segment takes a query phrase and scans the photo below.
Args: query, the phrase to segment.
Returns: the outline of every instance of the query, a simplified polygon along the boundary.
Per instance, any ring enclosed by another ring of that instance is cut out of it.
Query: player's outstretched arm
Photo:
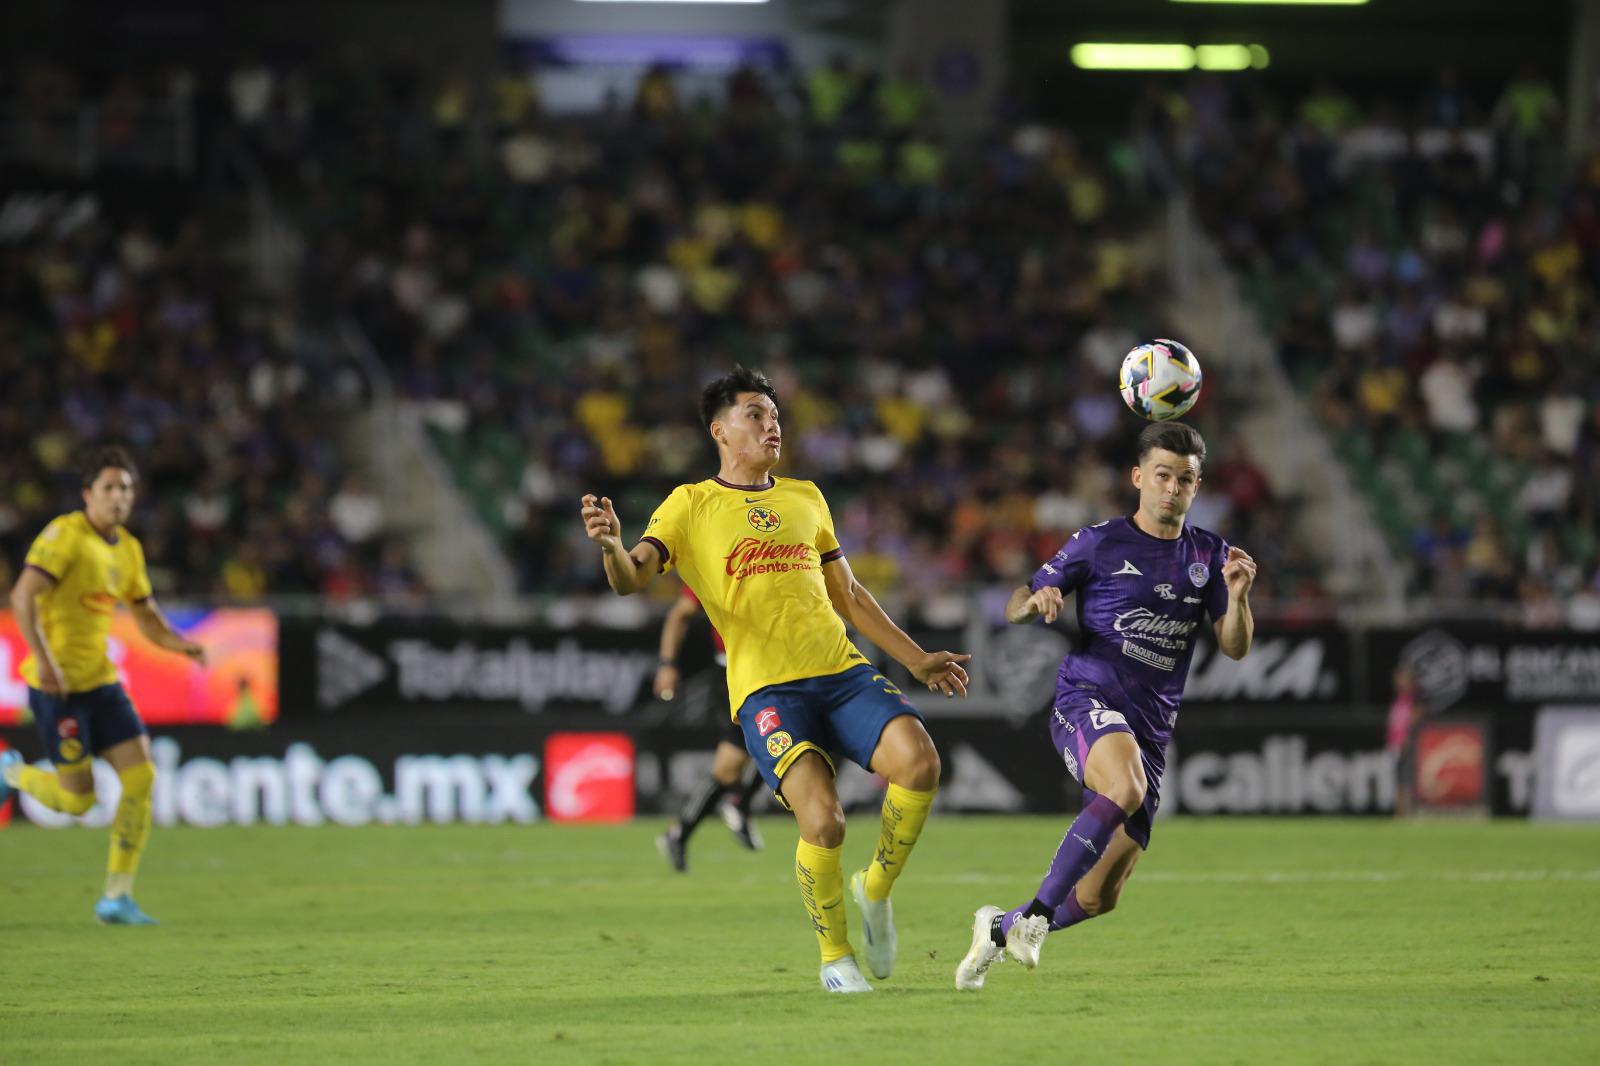
[[[131,603],[130,608],[141,634],[152,643],[166,650],[184,655],[204,666],[206,654],[202,645],[186,639],[174,629],[161,611],[152,596]]]
[[[54,578],[38,566],[25,566],[10,595],[10,603],[16,623],[36,661],[41,690],[51,695],[60,696],[66,694],[66,683],[61,669],[49,647],[39,623],[37,598],[50,590],[56,583]]]
[[[1015,589],[1007,605],[1005,615],[1010,624],[1029,624],[1041,618],[1047,623],[1054,623],[1064,606],[1064,596],[1061,589],[1049,585],[1035,592],[1028,586],[1021,586]]]
[[[1248,598],[1257,570],[1256,562],[1244,550],[1230,545],[1228,556],[1221,573],[1228,590],[1228,607],[1224,616],[1214,624],[1220,650],[1226,655],[1236,660],[1241,659],[1249,652],[1253,638],[1253,618]]]
[[[582,497],[581,515],[589,538],[601,547],[604,567],[610,587],[620,595],[629,595],[646,587],[660,571],[663,562],[656,548],[647,541],[636,546],[631,553],[623,548],[620,523],[610,499],[589,494]]]
[[[943,692],[946,696],[965,695],[969,676],[960,664],[971,659],[970,655],[945,651],[926,652],[890,619],[872,594],[855,578],[847,560],[841,557],[824,564],[823,569],[828,594],[835,609],[845,621],[904,666],[931,691]]]

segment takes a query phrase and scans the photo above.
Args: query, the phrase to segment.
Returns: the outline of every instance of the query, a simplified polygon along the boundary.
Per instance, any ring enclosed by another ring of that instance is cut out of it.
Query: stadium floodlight
[[[1187,44],[1084,42],[1073,45],[1070,54],[1072,63],[1078,68],[1088,70],[1191,70],[1195,65],[1195,51]]]
[[[1227,44],[1207,44],[1196,46],[1196,64],[1200,69],[1210,71],[1235,71],[1266,68],[1270,58],[1266,49],[1259,45]]]
[[[1138,43],[1084,42],[1073,46],[1070,59],[1076,67],[1086,70],[1117,70],[1184,71],[1197,68],[1208,71],[1237,71],[1266,68],[1270,60],[1269,50],[1258,44],[1206,44],[1195,46],[1171,43]]]

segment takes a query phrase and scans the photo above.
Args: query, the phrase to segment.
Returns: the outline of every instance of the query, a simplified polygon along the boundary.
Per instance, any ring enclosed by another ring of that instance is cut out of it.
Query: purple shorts
[[[1110,733],[1125,733],[1131,735],[1139,745],[1147,786],[1141,809],[1132,814],[1124,825],[1128,836],[1144,849],[1148,848],[1155,814],[1160,802],[1159,791],[1164,764],[1163,752],[1152,757],[1149,747],[1128,722],[1127,717],[1098,697],[1080,689],[1058,692],[1056,704],[1050,715],[1049,727],[1055,750],[1060,753],[1070,774],[1079,784],[1084,784],[1084,770],[1090,750],[1096,741]],[[1085,786],[1085,804],[1094,793]]]

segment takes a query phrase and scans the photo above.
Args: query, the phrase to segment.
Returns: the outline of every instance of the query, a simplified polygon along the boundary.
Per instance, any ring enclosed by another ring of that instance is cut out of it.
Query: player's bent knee
[[[815,846],[826,848],[834,848],[842,845],[845,835],[845,818],[841,807],[835,802],[817,801],[796,808],[795,812],[802,838]]]
[[[1092,917],[1105,914],[1115,909],[1119,896],[1115,890],[1102,889],[1099,893],[1087,900],[1080,899],[1079,904],[1087,915]]]
[[[1143,803],[1146,792],[1146,785],[1142,774],[1137,777],[1132,776],[1120,778],[1102,792],[1122,809],[1125,813],[1130,815],[1139,810]]]
[[[937,789],[941,780],[942,766],[937,750],[929,742],[917,755],[906,768],[903,781],[896,782],[905,788],[915,791],[931,791]]]

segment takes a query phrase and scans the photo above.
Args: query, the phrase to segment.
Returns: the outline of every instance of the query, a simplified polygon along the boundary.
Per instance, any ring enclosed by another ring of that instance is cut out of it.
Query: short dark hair
[[[1165,450],[1180,455],[1192,455],[1198,457],[1202,468],[1206,457],[1206,445],[1200,433],[1190,426],[1177,422],[1151,423],[1139,435],[1137,446],[1138,463],[1142,464],[1150,452],[1157,449]]]
[[[137,483],[139,477],[137,468],[127,451],[122,447],[114,445],[101,445],[93,447],[86,452],[80,467],[81,486],[85,489],[90,488],[97,479],[103,469],[112,468],[123,470],[129,473]]]
[[[700,411],[703,422],[708,429],[724,410],[735,402],[739,394],[749,392],[763,393],[776,404],[777,398],[771,383],[761,371],[748,368],[736,364],[731,372],[709,383],[702,392],[700,403]]]

